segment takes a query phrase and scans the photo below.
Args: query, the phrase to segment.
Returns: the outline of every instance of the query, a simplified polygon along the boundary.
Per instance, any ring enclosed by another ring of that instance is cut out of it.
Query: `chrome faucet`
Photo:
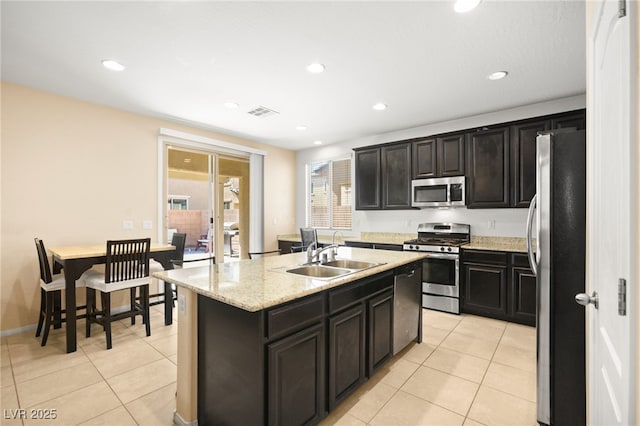
[[[316,249],[312,252],[311,256],[311,260],[309,260],[309,254],[306,259],[312,263],[319,261],[322,263],[335,260],[335,256],[337,252],[338,245],[332,243],[331,245]],[[326,251],[329,251],[328,256],[319,256]]]
[[[314,249],[318,246],[316,242],[312,242],[307,246],[306,255],[306,263],[310,264],[314,262],[314,258],[316,257],[316,254]]]

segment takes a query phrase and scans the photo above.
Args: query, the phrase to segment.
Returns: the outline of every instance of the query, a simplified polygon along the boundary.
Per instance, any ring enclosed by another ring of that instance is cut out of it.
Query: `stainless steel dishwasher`
[[[415,262],[395,269],[394,290],[394,319],[393,354],[395,355],[407,346],[410,342],[415,341],[421,342],[421,262]]]

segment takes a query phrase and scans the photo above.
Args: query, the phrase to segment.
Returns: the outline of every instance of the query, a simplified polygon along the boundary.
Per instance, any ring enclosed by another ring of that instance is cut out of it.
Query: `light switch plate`
[[[123,229],[128,230],[132,230],[134,226],[132,220],[123,220],[122,225]]]
[[[146,230],[149,230],[153,228],[153,222],[150,220],[144,220],[142,223],[142,228]]]

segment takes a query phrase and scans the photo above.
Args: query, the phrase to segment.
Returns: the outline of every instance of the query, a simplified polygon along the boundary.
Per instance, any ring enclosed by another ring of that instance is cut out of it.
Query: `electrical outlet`
[[[186,313],[186,299],[184,294],[179,294],[178,297],[178,305],[179,313],[183,314],[184,316]]]
[[[153,228],[153,222],[150,220],[144,220],[142,223],[142,228],[146,230],[149,230]]]
[[[133,230],[134,226],[133,221],[131,220],[123,220],[122,225],[123,229],[126,230]]]
[[[489,220],[487,224],[488,228],[491,229],[495,229],[495,220]]]

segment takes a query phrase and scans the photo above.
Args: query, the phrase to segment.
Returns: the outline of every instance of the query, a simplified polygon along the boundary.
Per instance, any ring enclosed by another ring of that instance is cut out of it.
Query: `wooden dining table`
[[[94,265],[106,263],[106,243],[101,245],[54,246],[47,248],[53,257],[54,265],[54,274],[64,269],[65,283],[66,331],[67,353],[77,351],[76,324],[76,282],[82,274]],[[152,243],[150,247],[150,257],[156,260],[166,269],[174,269],[170,260],[174,258],[175,247],[168,244],[158,244]],[[173,300],[171,284],[164,282],[165,325],[172,325],[172,306]]]

